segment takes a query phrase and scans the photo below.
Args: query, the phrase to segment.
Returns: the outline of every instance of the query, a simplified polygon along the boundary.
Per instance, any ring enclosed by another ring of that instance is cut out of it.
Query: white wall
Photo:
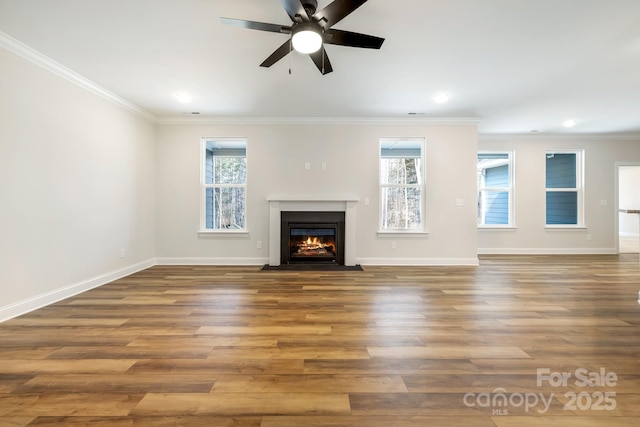
[[[623,209],[640,209],[640,166],[635,166],[631,167],[619,167],[619,207]],[[638,215],[633,214],[619,213],[619,231],[621,235],[637,237],[640,232],[639,225]]]
[[[570,138],[522,138],[491,140],[482,138],[479,142],[479,149],[488,151],[503,150],[515,152],[515,208],[516,228],[509,230],[478,229],[478,253],[617,253],[615,223],[617,212],[615,188],[616,162],[628,161],[640,161],[640,141],[628,141],[612,139],[574,136]],[[545,151],[562,149],[583,149],[585,153],[585,228],[578,230],[557,230],[545,229]],[[602,200],[606,200],[606,206],[601,205]],[[587,240],[590,234],[593,240]]]
[[[0,319],[13,316],[99,284],[120,274],[125,274],[138,266],[152,262],[155,243],[155,158],[154,154],[155,132],[154,125],[119,107],[4,49],[0,49],[0,197]],[[120,258],[120,248],[126,248],[126,258]]]
[[[357,205],[357,235],[356,262],[363,264],[440,264],[477,262],[475,223],[475,163],[477,147],[477,129],[475,124],[437,125],[315,124],[291,125],[247,124],[241,125],[191,124],[187,125],[162,125],[158,128],[157,151],[158,196],[157,201],[157,256],[161,262],[226,263],[266,263],[268,259],[268,196],[293,196],[330,197],[338,195],[355,196],[361,200]],[[426,137],[427,147],[427,187],[426,212],[429,235],[418,237],[382,237],[378,235],[378,159],[380,137]],[[248,186],[247,217],[249,236],[242,237],[198,236],[200,201],[200,141],[202,137],[247,137]],[[456,198],[464,198],[465,206],[455,207]],[[311,170],[305,170],[304,162],[311,162]],[[391,241],[397,242],[397,249],[391,250]],[[263,242],[262,249],[257,249],[256,241]],[[320,169],[323,162],[327,162],[327,170]],[[362,202],[367,198],[372,202],[367,206]]]

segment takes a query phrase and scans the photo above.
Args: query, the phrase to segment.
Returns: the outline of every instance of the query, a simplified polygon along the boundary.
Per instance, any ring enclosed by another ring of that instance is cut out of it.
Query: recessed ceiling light
[[[175,94],[176,99],[181,103],[188,103],[192,100],[191,96],[187,93],[183,92],[179,92]]]
[[[446,103],[450,98],[450,94],[446,92],[440,92],[433,97],[434,102],[441,104]]]
[[[577,123],[578,122],[574,119],[568,119],[570,120],[566,120],[563,124],[564,127],[569,128],[574,127]]]

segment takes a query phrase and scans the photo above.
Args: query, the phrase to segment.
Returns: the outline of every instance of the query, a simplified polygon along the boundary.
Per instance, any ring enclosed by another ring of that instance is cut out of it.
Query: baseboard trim
[[[243,257],[233,258],[197,258],[175,257],[165,257],[163,258],[155,258],[156,265],[218,265],[222,266],[227,265],[232,265],[236,266],[243,265],[247,265],[249,266],[258,265],[262,266],[269,263],[269,258],[265,257],[247,258]]]
[[[477,258],[356,258],[356,263],[365,266],[479,266],[479,259]]]
[[[61,288],[24,300],[15,303],[0,307],[0,323],[65,299],[121,278],[151,267],[155,264],[155,259],[151,259],[83,281]]]
[[[619,252],[614,248],[478,248],[478,255],[607,255],[616,254]]]

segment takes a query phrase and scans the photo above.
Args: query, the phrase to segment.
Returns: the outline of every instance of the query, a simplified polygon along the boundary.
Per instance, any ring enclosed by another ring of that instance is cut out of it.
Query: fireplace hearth
[[[344,265],[345,212],[283,211],[281,215],[281,264],[313,264],[322,263]]]

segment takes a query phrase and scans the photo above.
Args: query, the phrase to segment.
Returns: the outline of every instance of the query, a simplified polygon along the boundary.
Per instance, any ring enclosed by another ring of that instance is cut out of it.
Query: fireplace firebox
[[[344,265],[344,246],[345,212],[334,212],[282,211],[281,216],[281,264],[306,263],[327,263]]]

